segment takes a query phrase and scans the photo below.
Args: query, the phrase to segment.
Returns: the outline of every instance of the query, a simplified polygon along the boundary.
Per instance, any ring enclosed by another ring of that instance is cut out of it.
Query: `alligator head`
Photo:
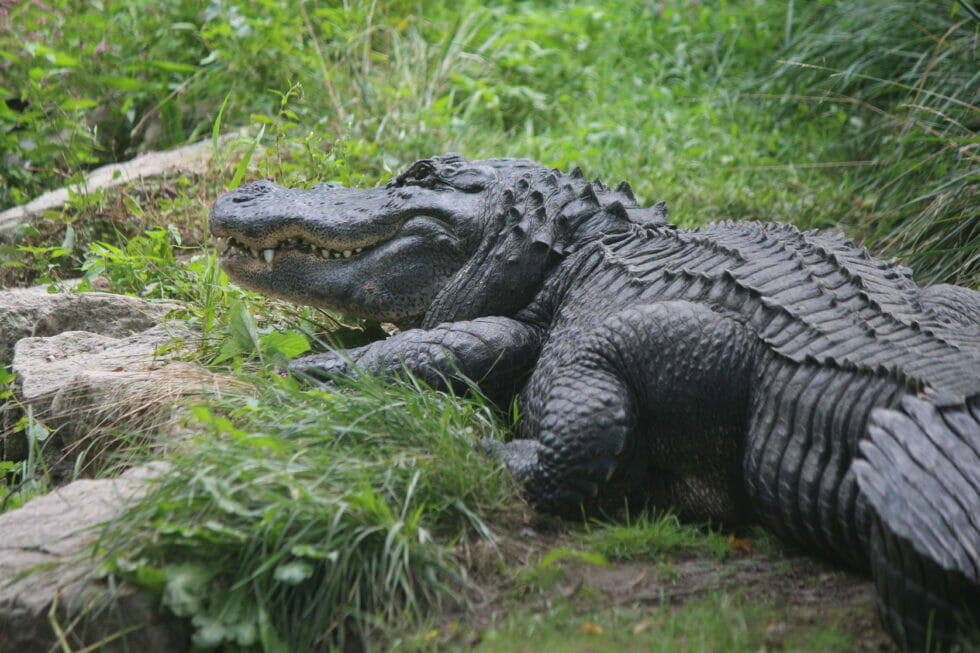
[[[510,315],[526,305],[552,267],[576,245],[596,235],[632,228],[638,223],[666,224],[663,204],[640,210],[626,182],[611,190],[598,181],[586,182],[579,170],[567,175],[524,159],[494,159],[471,162],[454,153],[417,161],[381,188],[358,190],[322,182],[307,190],[285,188],[268,181],[256,182],[221,195],[212,208],[209,225],[218,242],[222,265],[233,281],[247,288],[295,302],[337,310],[352,316],[391,322],[404,327],[493,315]]]

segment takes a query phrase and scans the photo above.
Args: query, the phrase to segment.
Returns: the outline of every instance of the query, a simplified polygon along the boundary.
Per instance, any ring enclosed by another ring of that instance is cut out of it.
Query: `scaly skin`
[[[672,506],[685,517],[737,523],[756,521],[810,550],[873,574],[882,621],[897,640],[912,647],[955,638],[958,618],[980,613],[980,292],[951,286],[917,287],[907,269],[872,257],[844,238],[776,224],[722,223],[686,232],[667,224],[663,204],[643,210],[624,183],[614,190],[522,160],[467,161],[453,154],[418,162],[382,188],[361,191],[323,184],[303,192],[260,181],[220,197],[211,214],[211,229],[223,242],[222,263],[234,281],[260,292],[413,328],[365,347],[304,357],[293,362],[293,371],[322,381],[363,371],[396,377],[403,368],[436,387],[471,379],[496,400],[519,396],[522,417],[516,440],[480,443],[521,479],[530,502],[542,510],[567,515],[631,505]]]

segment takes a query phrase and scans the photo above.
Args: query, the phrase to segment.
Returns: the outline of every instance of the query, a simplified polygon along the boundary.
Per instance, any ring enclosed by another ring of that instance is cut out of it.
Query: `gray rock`
[[[19,377],[22,399],[30,401],[45,396],[53,397],[78,374],[88,372],[144,372],[161,368],[170,356],[162,354],[174,338],[186,340],[192,338],[192,333],[178,326],[159,324],[133,335],[121,337],[80,330],[65,331],[53,336],[23,338],[15,345],[12,369]]]
[[[168,313],[178,308],[178,304],[146,301],[138,298],[106,293],[48,293],[45,285],[29,288],[0,291],[0,364],[7,364],[11,359],[15,343],[22,338],[48,336],[71,330],[82,330],[114,337],[124,337],[147,329],[158,323]]]
[[[16,344],[13,367],[20,383],[20,400],[32,408],[32,413],[52,434],[44,444],[44,456],[55,482],[89,464],[98,464],[104,453],[116,446],[118,438],[105,436],[113,431],[172,433],[181,419],[178,398],[217,393],[235,383],[227,377],[215,374],[195,364],[170,360],[175,352],[169,349],[177,342],[176,351],[182,351],[194,334],[175,325],[162,324],[126,338],[118,338],[81,331],[71,331],[44,338],[24,338]],[[5,457],[15,460],[26,458],[29,445],[25,431],[7,435]]]
[[[110,650],[138,650],[143,653],[188,650],[189,634],[184,622],[161,610],[158,600],[131,586],[117,585],[109,595],[109,585],[96,577],[94,561],[88,551],[98,532],[98,525],[114,517],[127,501],[141,496],[146,490],[145,479],[161,472],[158,465],[135,468],[115,479],[76,481],[44,496],[33,499],[20,508],[0,515],[0,590],[0,653],[25,653],[59,650],[59,636],[74,650],[101,642]]]

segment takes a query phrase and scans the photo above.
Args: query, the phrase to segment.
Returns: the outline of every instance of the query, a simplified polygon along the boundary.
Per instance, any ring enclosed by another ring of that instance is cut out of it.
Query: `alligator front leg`
[[[476,382],[484,393],[492,399],[504,399],[516,392],[528,371],[533,367],[541,345],[541,329],[507,317],[491,316],[465,321],[445,323],[430,329],[414,329],[402,332],[387,339],[357,348],[302,357],[289,363],[292,372],[321,381],[328,381],[339,376],[351,376],[360,372],[395,378],[405,370],[435,389],[446,389],[447,383],[456,389],[465,387],[466,379]]]

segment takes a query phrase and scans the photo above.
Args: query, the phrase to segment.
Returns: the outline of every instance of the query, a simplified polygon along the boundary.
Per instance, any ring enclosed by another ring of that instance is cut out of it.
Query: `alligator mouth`
[[[286,253],[304,254],[326,260],[337,261],[343,261],[357,258],[371,251],[388,240],[384,240],[368,245],[339,249],[334,248],[299,237],[292,237],[278,240],[271,246],[260,247],[247,244],[230,237],[216,237],[217,250],[222,258],[237,254],[246,256],[264,262],[268,265],[272,265],[279,256]]]

